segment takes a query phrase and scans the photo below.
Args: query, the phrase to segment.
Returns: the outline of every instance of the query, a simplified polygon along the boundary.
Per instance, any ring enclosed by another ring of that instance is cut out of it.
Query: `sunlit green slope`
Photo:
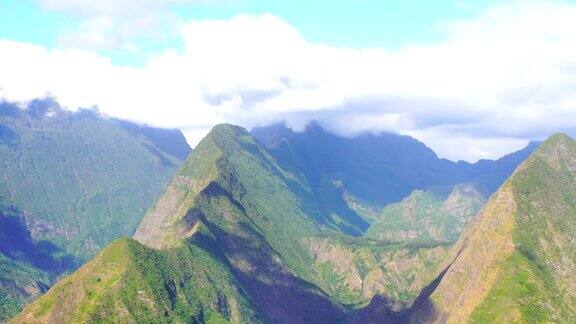
[[[447,270],[429,298],[428,310],[421,309],[416,313],[420,316],[425,313],[434,321],[455,323],[470,322],[511,322],[526,323],[549,322],[573,322],[576,318],[576,286],[574,282],[576,271],[576,195],[576,142],[567,136],[560,134],[550,138],[520,166],[484,207],[477,220],[454,247],[447,262]]]
[[[227,321],[238,323],[255,323],[261,321],[249,300],[244,297],[232,274],[228,270],[225,259],[220,255],[213,237],[200,232],[189,244],[160,252],[150,249],[131,239],[119,239],[109,245],[93,259],[73,274],[60,281],[46,294],[29,306],[17,317],[13,319],[13,323],[32,322],[65,323],[122,322],[152,323],[175,322],[212,322],[216,323]]]

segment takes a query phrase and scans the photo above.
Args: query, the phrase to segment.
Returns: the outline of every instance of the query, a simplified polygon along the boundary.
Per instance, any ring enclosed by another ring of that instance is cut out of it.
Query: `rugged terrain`
[[[326,208],[319,191],[297,161],[282,160],[244,129],[230,125],[218,125],[198,145],[173,178],[164,193],[146,214],[134,236],[135,240],[116,241],[85,266],[50,289],[46,295],[26,308],[15,320],[46,321],[53,319],[68,322],[86,319],[92,322],[104,317],[141,321],[204,321],[220,319],[235,322],[330,322],[346,320],[347,312],[384,299],[392,311],[399,311],[409,305],[423,287],[434,278],[434,270],[442,263],[450,245],[441,236],[426,242],[393,242],[366,237],[359,237],[362,233],[355,220],[361,219],[369,225],[369,219],[360,216],[336,217]],[[440,208],[441,212],[418,215],[424,218],[434,217],[442,229],[442,219],[462,218],[462,225],[471,220],[471,207],[482,198],[471,185],[459,185],[450,189],[424,209]],[[344,191],[335,191],[348,209]],[[112,274],[106,274],[108,269],[115,269]],[[447,237],[457,234],[448,231]],[[198,281],[191,280],[198,273]],[[129,302],[137,298],[140,302]]]
[[[317,237],[308,239],[311,254],[314,260],[312,266],[319,286],[336,300],[351,309],[364,307],[376,296],[386,296],[392,308],[398,310],[405,308],[410,304],[432,277],[433,270],[442,262],[450,245],[445,243],[393,243],[360,238],[352,238],[339,235],[337,236]]]
[[[307,321],[320,322],[335,321],[343,315],[343,309],[315,285],[305,279],[313,278],[308,266],[311,261],[301,237],[315,233],[324,227],[331,228],[313,204],[305,205],[310,193],[295,177],[278,166],[262,146],[243,129],[229,125],[216,126],[198,146],[171,182],[163,196],[158,200],[143,220],[134,237],[149,249],[162,256],[170,255],[171,251],[202,249],[221,262],[220,271],[233,274],[222,281],[231,287],[237,284],[245,299],[255,303],[249,309],[255,317],[269,321],[298,322]],[[171,321],[175,305],[181,305],[186,313],[195,314],[187,300],[198,299],[211,288],[201,285],[198,290],[189,295],[184,292],[188,284],[186,280],[173,282],[173,292],[169,297],[170,305],[160,321]],[[47,314],[69,313],[62,308],[75,309],[79,306],[76,301],[52,304]],[[166,267],[168,281],[180,272],[193,274],[199,270],[183,264],[183,267]],[[157,310],[160,306],[161,299],[156,291],[143,289]],[[42,306],[39,301],[26,308],[23,314],[36,318],[37,310]],[[57,289],[51,289],[44,298],[60,298],[63,292]],[[202,234],[213,239],[213,248],[206,248],[204,240],[197,240]],[[89,310],[90,317],[100,316],[109,310],[105,308]],[[123,277],[121,286],[132,285],[133,278]],[[235,321],[231,313],[219,312],[226,320]],[[202,303],[200,314],[209,311],[209,303]],[[144,304],[128,313],[140,312]],[[98,298],[96,304],[105,302]]]

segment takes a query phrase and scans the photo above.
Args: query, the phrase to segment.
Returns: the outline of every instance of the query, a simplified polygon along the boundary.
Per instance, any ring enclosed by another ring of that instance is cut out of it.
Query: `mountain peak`
[[[301,278],[313,278],[308,262],[307,248],[301,238],[319,231],[318,223],[321,214],[312,203],[313,197],[308,189],[297,177],[281,167],[255,138],[241,127],[224,124],[217,126],[201,141],[160,198],[144,218],[133,238],[162,253],[189,246],[203,233],[212,236],[219,250],[215,250],[233,271],[242,286],[258,305],[262,305],[261,310],[273,323],[289,318],[288,322],[319,321],[314,319],[330,319],[331,323],[341,315],[342,309],[331,301],[323,292]]]
[[[571,137],[564,133],[558,133],[551,136],[542,143],[537,151],[543,153],[545,153],[551,150],[556,150],[562,147],[565,147],[571,145],[575,142]]]
[[[243,127],[227,123],[223,123],[213,126],[213,127],[209,133],[210,134],[223,134],[232,135],[242,133],[249,133]]]
[[[242,127],[230,124],[224,123],[214,126],[206,136],[197,146],[196,150],[202,150],[210,147],[219,149],[222,153],[231,153],[233,149],[246,144],[252,144],[256,146],[257,142],[247,130]]]
[[[540,146],[536,151],[534,155],[543,159],[556,169],[562,166],[560,165],[565,165],[572,171],[576,170],[576,141],[564,133],[559,133],[552,136],[540,145]]]
[[[251,132],[264,146],[270,149],[274,149],[282,142],[294,135],[293,130],[287,127],[285,123],[277,123],[271,125],[254,127]]]
[[[291,192],[302,185],[287,181],[293,181],[294,176],[286,173],[273,159],[259,142],[249,133],[244,128],[228,124],[221,124],[214,127],[206,137],[200,142],[176,175],[164,193],[144,218],[134,236],[140,242],[151,247],[161,249],[172,247],[194,234],[194,227],[203,220],[203,212],[199,211],[198,206],[210,208],[207,204],[217,197],[223,199],[219,203],[226,202],[231,209],[239,209],[226,215],[242,218],[245,212],[241,199],[250,199],[257,193],[270,200],[274,197],[278,198],[278,203],[287,206],[297,199]],[[303,216],[303,210],[297,210],[296,222],[303,222],[303,227],[310,229],[314,228],[314,224]],[[253,185],[254,189],[248,192],[243,186]],[[275,187],[277,192],[266,192]],[[303,193],[307,189],[299,188]],[[235,193],[239,197],[233,197]],[[261,202],[255,201],[255,205]]]

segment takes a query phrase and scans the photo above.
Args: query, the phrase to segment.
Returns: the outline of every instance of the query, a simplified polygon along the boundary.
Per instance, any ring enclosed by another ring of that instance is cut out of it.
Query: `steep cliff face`
[[[443,268],[445,272],[439,278],[439,282],[422,308],[416,310],[413,319],[422,318],[439,322],[459,323],[464,322],[568,322],[576,317],[576,287],[573,280],[576,269],[575,241],[576,227],[576,142],[567,136],[560,134],[552,137],[542,144],[540,148],[523,163],[489,201],[475,222],[454,247]]]
[[[271,153],[257,140],[242,128],[230,125],[219,125],[214,128],[181,166],[163,194],[144,217],[132,240],[116,242],[85,266],[60,283],[21,313],[16,320],[73,322],[81,320],[96,321],[106,316],[122,321],[183,322],[221,320],[236,322],[312,322],[316,323],[390,321],[482,321],[488,315],[506,321],[540,318],[565,320],[572,315],[570,277],[573,267],[572,257],[557,251],[574,247],[569,239],[573,224],[574,173],[573,142],[563,136],[553,138],[519,168],[492,198],[473,222],[473,211],[481,202],[480,190],[470,185],[453,186],[438,199],[429,197],[427,191],[419,191],[396,207],[401,212],[393,217],[425,239],[408,242],[390,242],[389,238],[354,237],[346,234],[360,235],[361,231],[354,219],[335,215],[315,184],[302,168],[302,161],[288,155],[283,158]],[[341,182],[327,183],[339,190],[329,192],[344,198],[348,192]],[[452,240],[471,221],[471,226],[456,244],[439,242]],[[510,290],[497,290],[506,285],[516,285]],[[542,220],[557,219],[544,227]],[[550,218],[550,210],[563,216]],[[552,262],[549,255],[559,254]],[[555,286],[551,289],[547,277]],[[560,298],[556,291],[566,294]]]
[[[47,99],[32,102],[28,108],[22,109],[7,103],[0,104],[0,166],[3,171],[0,181],[0,211],[9,211],[22,220],[33,239],[50,241],[65,252],[82,259],[92,256],[115,237],[132,235],[146,211],[162,191],[190,149],[179,131],[156,129],[111,119],[101,115],[96,110],[65,111],[56,102]]]
[[[230,264],[231,270],[245,291],[258,306],[264,317],[275,321],[322,320],[337,319],[342,313],[342,309],[330,300],[324,292],[306,281],[313,278],[309,269],[310,259],[302,238],[329,227],[311,200],[310,190],[292,174],[280,167],[261,145],[243,129],[229,125],[216,126],[200,144],[163,195],[144,219],[134,237],[142,243],[158,249],[164,249],[181,244],[186,239],[195,235],[198,224],[202,224],[210,230]]]
[[[134,237],[145,245],[160,249],[175,245],[194,234],[194,227],[197,222],[209,223],[227,233],[255,236],[256,241],[263,241],[279,254],[289,266],[295,269],[303,276],[307,275],[306,265],[310,263],[300,235],[316,233],[324,228],[329,229],[315,205],[309,202],[311,198],[309,189],[292,174],[280,167],[261,145],[242,128],[229,125],[221,125],[216,127],[199,145],[177,174],[165,193],[145,216]]]

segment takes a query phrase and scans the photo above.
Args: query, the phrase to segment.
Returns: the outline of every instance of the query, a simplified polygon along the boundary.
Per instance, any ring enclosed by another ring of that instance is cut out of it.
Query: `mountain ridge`
[[[280,123],[266,127],[256,127],[250,132],[269,149],[274,157],[286,168],[297,165],[302,181],[306,181],[316,196],[324,213],[333,215],[347,225],[343,230],[352,235],[359,236],[368,229],[375,216],[374,211],[380,210],[386,205],[399,202],[416,190],[429,190],[436,187],[451,186],[466,183],[473,183],[487,196],[493,193],[512,172],[538,145],[535,141],[519,151],[507,155],[496,161],[482,160],[474,164],[466,162],[454,162],[439,158],[432,150],[422,143],[410,137],[387,133],[375,134],[368,133],[348,138],[329,133],[316,123],[311,123],[303,132],[295,132]]]

